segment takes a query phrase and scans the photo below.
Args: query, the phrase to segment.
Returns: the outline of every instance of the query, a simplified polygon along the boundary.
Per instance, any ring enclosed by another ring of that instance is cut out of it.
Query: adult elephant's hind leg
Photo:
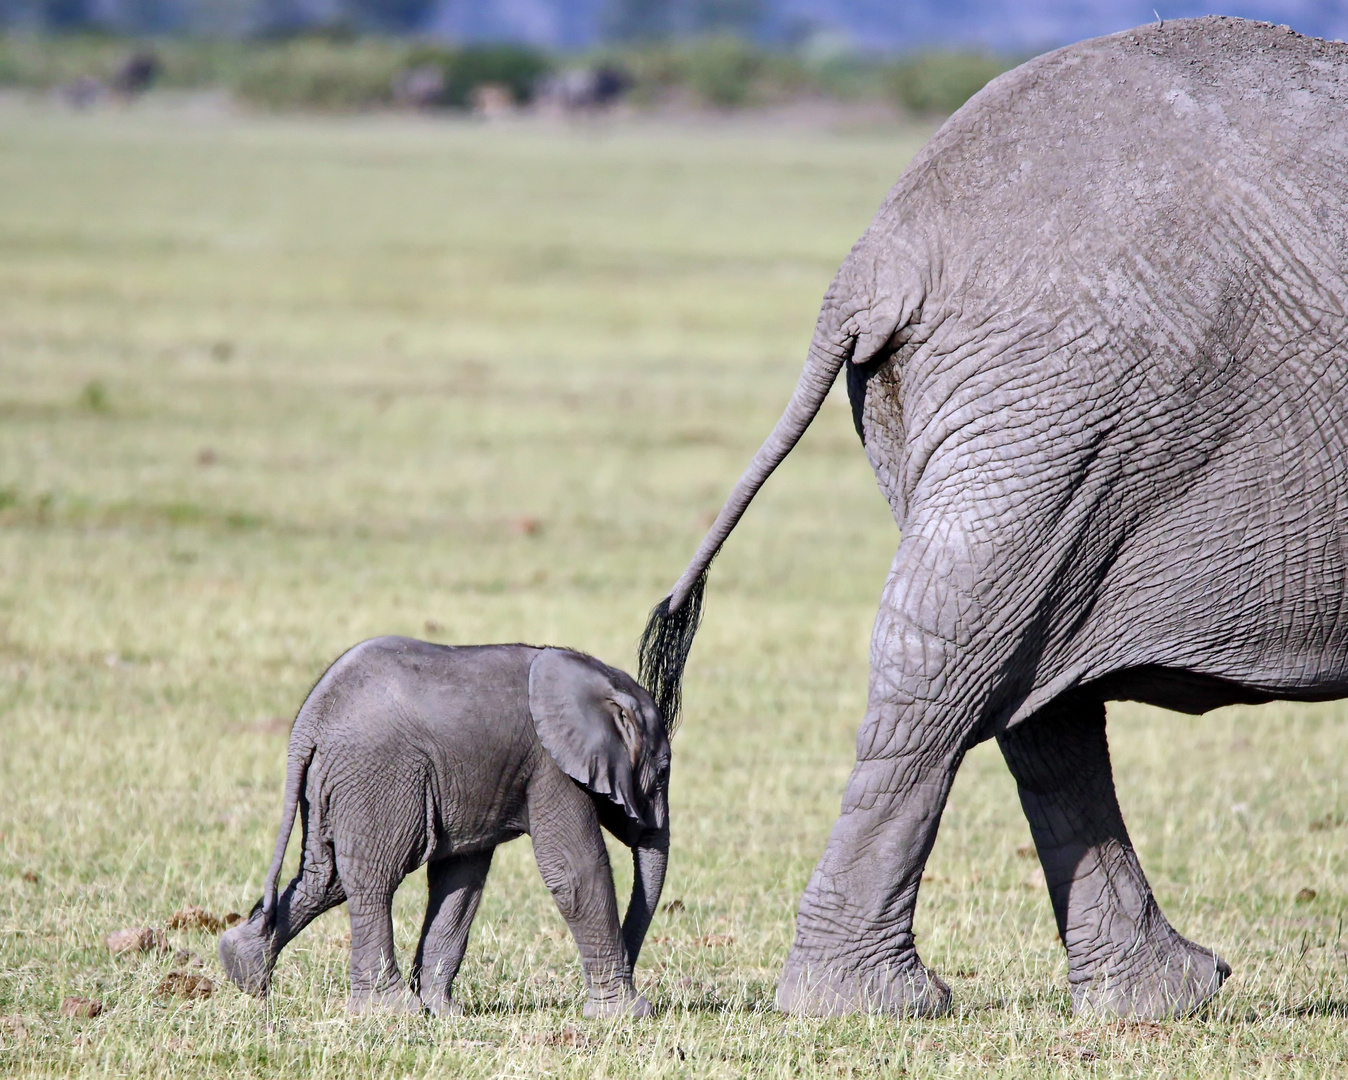
[[[972,738],[991,678],[969,678],[978,650],[960,650],[949,636],[921,629],[923,598],[933,597],[931,574],[901,574],[905,554],[902,546],[876,621],[868,711],[859,732],[857,762],[846,787],[841,814],[800,904],[795,940],[779,983],[776,1002],[784,1011],[809,1015],[828,1015],[859,1011],[928,1016],[943,1014],[951,1005],[948,987],[920,961],[915,945],[913,921],[920,880],[956,770]]]
[[[1059,932],[1067,951],[1072,1004],[1078,1013],[1159,1019],[1189,1014],[1214,994],[1231,971],[1224,961],[1178,934],[1159,910],[1130,842],[1116,797],[1106,737],[1104,704],[1069,694],[998,737],[1001,750],[1014,776],[1048,884]]]

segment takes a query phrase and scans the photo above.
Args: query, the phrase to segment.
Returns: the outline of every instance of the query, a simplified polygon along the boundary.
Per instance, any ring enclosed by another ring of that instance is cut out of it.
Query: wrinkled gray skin
[[[529,833],[540,871],[579,947],[589,995],[584,1015],[650,1014],[650,1004],[634,990],[632,972],[664,884],[669,836],[667,794],[670,757],[664,722],[649,695],[627,675],[581,653],[516,645],[449,647],[389,636],[361,643],[335,662],[304,702],[292,730],[282,824],[264,895],[248,920],[223,934],[218,953],[228,976],[244,991],[263,996],[280,951],[316,916],[346,900],[351,920],[351,1007],[457,1013],[451,993],[496,845]],[[408,991],[394,958],[390,904],[401,879],[426,863],[430,897]],[[634,885],[622,926],[601,826],[634,850]],[[299,873],[277,897],[277,879],[297,808],[302,820],[303,850]]]
[[[995,737],[1016,780],[1050,890],[1076,1011],[1151,1018],[1186,1014],[1211,996],[1230,972],[1224,961],[1174,931],[1155,903],[1119,813],[1105,733],[1105,701],[1136,700],[1195,714],[1235,702],[1332,699],[1348,692],[1348,47],[1261,24],[1221,18],[1167,22],[1052,52],[992,82],[946,124],[908,167],[827,292],[803,376],[782,419],[743,477],[669,600],[677,611],[763,481],[801,436],[844,367],[859,435],[902,534],[872,635],[870,698],[840,816],[799,907],[796,937],[778,987],[779,1006],[804,1015],[869,1010],[932,1015],[948,1009],[949,989],[919,961],[912,928],[919,883],[958,764],[971,745]]]

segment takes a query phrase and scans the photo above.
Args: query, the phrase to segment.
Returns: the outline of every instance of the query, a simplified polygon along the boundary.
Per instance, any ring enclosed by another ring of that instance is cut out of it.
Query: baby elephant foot
[[[259,921],[251,920],[228,930],[221,936],[218,946],[218,957],[228,978],[244,993],[261,998],[267,995],[272,965],[269,940]]]
[[[411,1015],[424,1014],[425,1008],[421,1000],[403,986],[399,985],[382,990],[352,990],[349,1001],[349,1012],[354,1015],[362,1015],[374,1013],[385,1013]]]
[[[779,981],[776,998],[777,1008],[786,1013],[808,1016],[835,1016],[861,1012],[869,1012],[911,1017],[935,1017],[944,1015],[951,1008],[951,994],[947,984],[921,963],[914,952],[910,963],[868,971],[842,966],[836,961],[813,964],[803,960],[793,949]]]
[[[654,1010],[648,1000],[631,988],[627,988],[621,995],[609,997],[590,996],[583,1008],[583,1017],[588,1018],[614,1018],[628,1016],[639,1019],[651,1016]]]

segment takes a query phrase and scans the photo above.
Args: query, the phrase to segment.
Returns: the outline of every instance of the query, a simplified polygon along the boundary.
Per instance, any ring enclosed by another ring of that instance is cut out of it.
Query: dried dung
[[[225,919],[211,914],[203,908],[195,905],[187,905],[174,913],[167,921],[168,928],[172,930],[189,931],[199,930],[214,934],[222,932],[227,924]]]
[[[107,935],[104,939],[105,946],[115,955],[149,952],[153,951],[163,953],[168,952],[170,947],[166,934],[160,929],[140,927],[123,929]]]
[[[60,1008],[60,1013],[62,1017],[87,1019],[99,1016],[103,1012],[104,1006],[102,1000],[75,996],[67,996],[63,1001]]]
[[[176,970],[168,973],[157,987],[156,993],[161,996],[174,996],[192,999],[202,999],[209,998],[213,991],[213,985],[210,979],[204,975],[183,970]]]

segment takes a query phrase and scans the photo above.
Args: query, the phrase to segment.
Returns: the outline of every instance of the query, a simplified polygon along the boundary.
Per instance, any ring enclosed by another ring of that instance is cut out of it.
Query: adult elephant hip
[[[800,437],[844,367],[858,432],[902,534],[873,633],[869,703],[840,817],[800,905],[796,937],[777,991],[782,1009],[815,1014],[867,1009],[932,1015],[949,1007],[948,988],[919,961],[911,929],[919,882],[954,774],[969,747],[995,737],[1015,778],[1047,878],[1077,1010],[1156,1017],[1187,1013],[1212,995],[1230,970],[1217,956],[1179,936],[1156,907],[1115,801],[1103,702],[1128,698],[1196,714],[1229,703],[1348,695],[1348,48],[1263,24],[1216,18],[1166,23],[1060,49],[995,80],[952,117],[910,165],[838,272],[824,302],[806,365],[785,413],[733,491],[688,569],[654,612],[643,641],[643,676],[672,716],[710,562],[763,482]]]

